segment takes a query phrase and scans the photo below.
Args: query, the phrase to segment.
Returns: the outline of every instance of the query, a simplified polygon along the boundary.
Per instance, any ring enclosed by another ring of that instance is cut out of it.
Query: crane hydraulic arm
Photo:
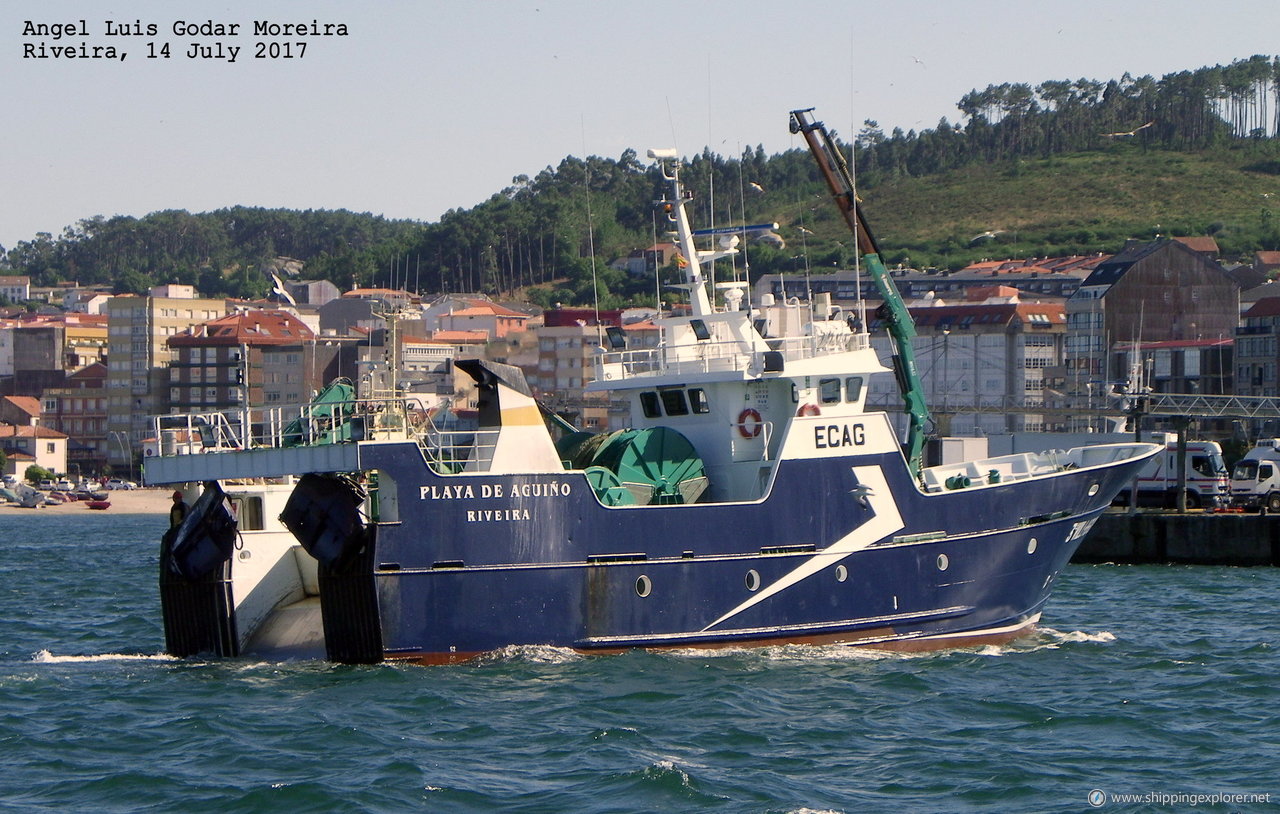
[[[791,111],[791,131],[802,135],[810,149],[841,213],[856,240],[857,249],[877,291],[884,303],[879,315],[886,323],[893,347],[893,367],[908,418],[908,429],[904,452],[912,472],[918,476],[923,465],[923,447],[931,420],[916,364],[912,341],[916,334],[911,316],[880,258],[878,248],[859,207],[854,184],[847,162],[822,123],[809,118],[812,109]]]

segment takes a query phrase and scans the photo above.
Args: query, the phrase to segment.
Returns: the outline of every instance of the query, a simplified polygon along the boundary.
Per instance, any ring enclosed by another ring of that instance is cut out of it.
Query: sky
[[[1166,74],[1280,51],[1280,3],[1275,0],[1042,1],[1038,0],[792,0],[786,3],[751,0],[652,0],[642,3],[607,0],[326,1],[278,0],[0,0],[0,246],[8,247],[94,216],[142,216],[165,208],[201,212],[235,205],[355,211],[432,222],[448,210],[472,208],[522,175],[532,176],[570,155],[618,157],[628,148],[674,147],[687,156],[709,148],[729,157],[758,144],[771,154],[804,146],[787,128],[787,112],[805,106],[842,135],[856,133],[865,119],[875,119],[884,130],[933,128],[941,117],[961,121],[956,102],[968,91],[1000,83]],[[254,36],[254,21],[343,24],[347,36]],[[114,47],[124,60],[26,56],[68,47]],[[293,58],[254,58],[259,42],[294,51]],[[57,39],[29,25],[71,24],[77,32]],[[143,27],[141,36],[107,36],[107,22]],[[174,26],[220,24],[224,30],[175,34]],[[227,57],[237,47],[236,58],[188,58],[191,47]],[[170,58],[146,56],[168,44]]]

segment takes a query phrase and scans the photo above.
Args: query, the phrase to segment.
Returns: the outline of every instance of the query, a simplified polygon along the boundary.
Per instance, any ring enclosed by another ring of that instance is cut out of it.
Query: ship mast
[[[845,159],[822,123],[809,118],[810,109],[791,111],[791,131],[803,135],[833,196],[838,208],[856,239],[857,249],[884,304],[879,315],[885,322],[893,345],[893,367],[909,421],[905,452],[911,471],[918,476],[923,464],[923,445],[931,421],[916,363],[912,341],[916,335],[912,318],[880,258],[878,248],[859,207],[854,183]]]
[[[669,182],[671,188],[670,197],[658,202],[675,228],[677,241],[686,264],[684,268],[685,282],[674,287],[688,289],[692,316],[696,318],[708,316],[715,310],[708,294],[702,266],[706,262],[708,270],[716,259],[736,254],[738,249],[732,247],[714,251],[699,251],[696,247],[694,235],[685,210],[685,203],[692,197],[682,189],[679,179],[677,154],[675,149],[651,149],[647,152],[650,158],[660,161],[663,178]]]

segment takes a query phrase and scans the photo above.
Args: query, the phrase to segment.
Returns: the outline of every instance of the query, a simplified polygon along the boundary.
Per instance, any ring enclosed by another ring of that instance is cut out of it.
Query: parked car
[[[38,482],[37,488],[43,491],[49,491],[55,489],[55,482],[50,479],[43,479]]]
[[[112,490],[130,490],[138,488],[137,484],[131,481],[114,478],[107,481],[104,488]]]
[[[69,479],[63,478],[55,482],[55,489],[62,491],[74,491],[77,487],[77,485]]]

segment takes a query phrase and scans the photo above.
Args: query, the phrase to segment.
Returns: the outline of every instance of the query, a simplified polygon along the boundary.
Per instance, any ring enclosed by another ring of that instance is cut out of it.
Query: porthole
[[[1036,538],[1032,537],[1029,541],[1027,545],[1027,553],[1032,554],[1037,550],[1038,543]]]
[[[836,580],[841,583],[846,582],[848,575],[847,568],[843,564],[836,566],[835,573]]]
[[[1089,487],[1088,492],[1088,496],[1094,496],[1099,490],[1099,484],[1095,483]]]
[[[747,572],[745,579],[745,583],[748,590],[753,592],[759,589],[761,583],[761,579],[759,574],[756,570],[752,569]]]
[[[642,598],[647,597],[651,594],[652,588],[652,583],[650,578],[646,575],[642,575],[637,578],[635,585],[635,589],[638,596]]]
[[[938,554],[936,562],[938,570],[945,571],[949,566],[949,559],[946,554]]]

